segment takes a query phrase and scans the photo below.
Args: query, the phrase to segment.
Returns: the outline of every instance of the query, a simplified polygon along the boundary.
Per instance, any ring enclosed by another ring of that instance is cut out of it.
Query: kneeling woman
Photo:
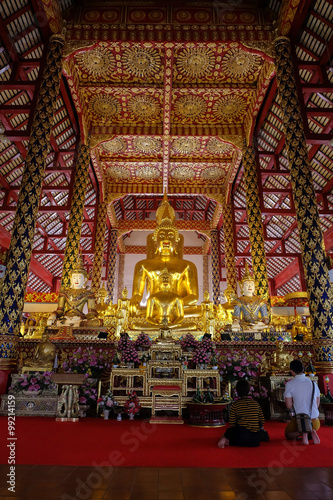
[[[260,445],[260,427],[264,425],[264,417],[261,408],[258,403],[248,396],[250,388],[250,386],[247,380],[242,379],[237,382],[236,389],[239,399],[231,404],[229,416],[229,420],[230,426],[218,443],[218,448],[223,448],[228,445],[233,446],[238,446],[255,447]]]

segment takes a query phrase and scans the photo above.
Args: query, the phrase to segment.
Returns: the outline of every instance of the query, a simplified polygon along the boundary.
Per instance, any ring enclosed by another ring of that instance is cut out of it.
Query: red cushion
[[[181,391],[181,387],[176,385],[158,385],[153,387],[153,390],[168,390],[172,391],[177,390]]]

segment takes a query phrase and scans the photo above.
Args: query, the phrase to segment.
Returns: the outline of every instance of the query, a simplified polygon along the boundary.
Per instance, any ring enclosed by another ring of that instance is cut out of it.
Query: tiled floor
[[[47,466],[16,466],[16,493],[10,493],[5,485],[8,467],[3,464],[0,468],[1,483],[0,488],[0,500],[102,500],[253,500],[319,500],[333,500],[333,469],[324,468],[298,469],[293,468],[259,469],[183,468],[146,468],[128,467],[130,468]]]

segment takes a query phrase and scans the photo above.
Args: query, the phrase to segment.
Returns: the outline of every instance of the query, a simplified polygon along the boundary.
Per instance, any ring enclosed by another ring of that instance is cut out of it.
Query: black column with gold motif
[[[235,263],[235,255],[234,232],[233,227],[232,208],[230,203],[228,204],[225,203],[222,205],[223,209],[223,230],[224,234],[225,256],[226,264],[227,280],[228,286],[229,284],[237,295],[237,279]]]
[[[212,281],[213,301],[216,306],[219,302],[220,288],[220,272],[219,259],[218,236],[218,230],[211,230],[211,254],[212,276]]]
[[[245,147],[243,158],[245,183],[246,185],[246,204],[250,241],[253,272],[256,284],[256,294],[268,299],[269,291],[267,273],[267,268],[266,257],[264,247],[264,237],[262,223],[258,182],[256,159],[255,149],[251,146]]]
[[[19,331],[29,273],[36,222],[39,206],[46,160],[50,141],[50,136],[57,104],[62,68],[62,55],[64,39],[61,35],[53,35],[50,39],[45,68],[42,77],[32,125],[23,175],[15,216],[10,244],[7,255],[7,267],[0,293],[0,364],[2,369],[6,364],[15,363],[16,353],[16,341]]]
[[[82,226],[83,214],[88,175],[88,170],[90,159],[90,135],[87,139],[87,144],[80,144],[78,154],[73,191],[68,229],[63,267],[61,284],[60,288],[65,289],[70,287],[70,278],[72,269],[78,258],[80,239]]]
[[[114,297],[115,287],[115,275],[116,269],[117,247],[117,241],[118,233],[117,229],[111,229],[110,233],[109,246],[108,272],[107,276],[107,280],[108,300],[112,303]]]
[[[313,326],[313,333],[316,345],[316,366],[321,363],[328,363],[333,368],[333,300],[326,261],[326,255],[313,183],[301,113],[291,53],[290,40],[285,37],[278,37],[275,42],[277,82],[283,116],[283,120],[294,201],[302,254],[302,258]]]
[[[101,277],[102,273],[103,261],[105,238],[106,223],[107,213],[107,202],[100,202],[98,208],[98,212],[97,217],[95,238],[94,255],[92,278],[91,289],[96,296],[99,289],[101,285]]]

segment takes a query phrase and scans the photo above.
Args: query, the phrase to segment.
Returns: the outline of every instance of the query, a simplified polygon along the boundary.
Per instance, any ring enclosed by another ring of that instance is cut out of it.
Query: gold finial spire
[[[252,281],[255,282],[255,278],[254,277],[250,272],[249,270],[247,260],[245,263],[245,271],[242,280],[239,281],[239,284],[242,289],[243,287],[244,282],[248,281]]]
[[[158,208],[156,212],[156,219],[159,226],[166,222],[167,222],[172,225],[174,224],[175,216],[175,212],[173,208],[170,204],[168,200],[166,191],[165,191],[161,205]]]
[[[85,276],[85,278],[88,278],[88,274],[84,266],[83,259],[81,251],[79,251],[77,259],[77,261],[73,267],[72,270],[72,274],[75,273],[81,274]]]

